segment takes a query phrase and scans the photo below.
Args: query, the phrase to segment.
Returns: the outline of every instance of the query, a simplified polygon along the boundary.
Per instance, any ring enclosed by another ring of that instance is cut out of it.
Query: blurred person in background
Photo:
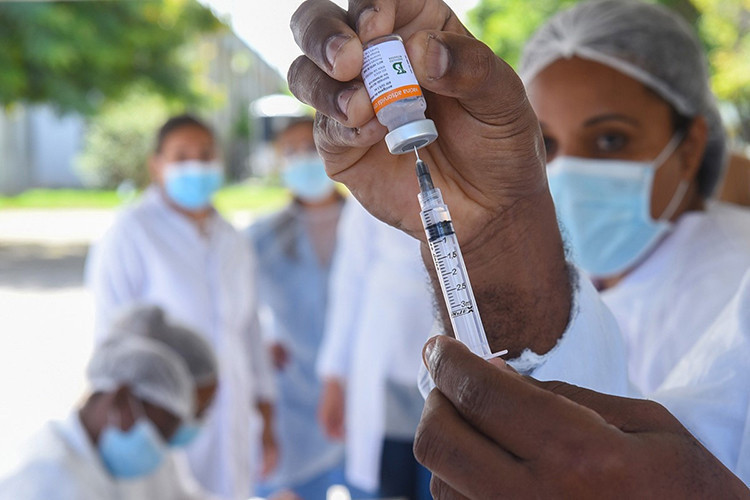
[[[653,392],[717,317],[737,291],[744,272],[750,265],[750,213],[742,208],[710,200],[721,177],[726,160],[726,140],[715,100],[710,88],[706,59],[696,35],[687,23],[667,8],[644,3],[612,1],[582,3],[553,17],[531,38],[524,50],[520,70],[532,105],[540,122],[547,152],[547,175],[563,233],[572,246],[574,261],[598,283],[604,302],[614,314],[626,339],[630,378],[644,395]]]
[[[195,411],[191,418],[184,420],[169,441],[170,451],[165,462],[155,474],[159,480],[152,478],[127,482],[127,498],[189,499],[203,499],[212,497],[196,481],[190,470],[184,450],[200,433],[205,424],[206,419],[218,387],[218,364],[212,348],[205,339],[183,326],[170,320],[159,306],[139,304],[125,310],[113,323],[110,335],[113,339],[124,339],[134,337],[146,338],[164,345],[181,357],[189,372],[194,386],[195,404]],[[180,488],[172,486],[176,481]]]
[[[183,495],[190,487],[180,483],[181,477],[160,473],[169,452],[168,444],[177,434],[181,426],[192,420],[195,409],[194,387],[187,368],[182,359],[167,347],[153,340],[136,337],[127,337],[104,343],[95,350],[87,370],[87,377],[92,394],[63,421],[49,423],[32,441],[18,470],[0,482],[0,497],[4,500],[82,500],[156,498],[203,498]],[[145,485],[143,492],[163,493],[167,496],[131,496],[128,489],[134,481]]]
[[[420,353],[433,325],[433,302],[417,240],[371,216],[354,198],[347,200],[338,229],[338,244],[332,271],[325,334],[316,369],[324,384],[319,411],[320,422],[328,436],[345,441],[346,480],[353,488],[354,498],[391,497],[415,499],[429,498],[429,472],[416,461],[412,452],[414,436],[424,403],[416,385],[421,360]]]
[[[103,239],[92,249],[87,262],[87,282],[94,296],[97,318],[96,333],[100,341],[105,339],[117,310],[139,302],[157,304],[176,320],[202,334],[213,347],[219,362],[218,390],[214,411],[209,412],[204,430],[186,449],[191,469],[203,488],[225,498],[244,499],[250,495],[258,468],[253,463],[253,457],[262,442],[263,456],[262,474],[270,473],[278,458],[272,426],[272,403],[274,392],[271,366],[260,336],[253,285],[253,255],[244,239],[212,206],[212,197],[223,183],[223,170],[218,158],[214,134],[206,124],[189,114],[168,119],[158,132],[155,151],[150,161],[152,184],[139,201],[123,211]],[[262,419],[262,431],[258,430],[258,414]]]
[[[315,363],[322,338],[326,312],[329,275],[336,242],[336,230],[344,201],[327,175],[313,140],[313,118],[294,118],[276,137],[274,146],[281,165],[281,178],[293,197],[288,207],[257,222],[248,228],[247,236],[255,252],[257,263],[256,275],[262,332],[270,347],[277,382],[276,427],[279,438],[280,458],[277,470],[260,486],[259,494],[271,497],[287,489],[302,499],[323,499],[329,487],[343,481],[343,445],[326,437],[316,422],[316,410],[322,387],[315,371]]]

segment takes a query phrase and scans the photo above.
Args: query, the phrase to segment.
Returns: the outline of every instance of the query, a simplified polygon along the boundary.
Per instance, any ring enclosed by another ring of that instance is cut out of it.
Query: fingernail
[[[431,337],[426,343],[423,348],[422,357],[423,357],[423,361],[426,367],[429,368],[429,359],[434,349],[437,337]]]
[[[351,36],[340,34],[335,34],[327,39],[325,47],[326,58],[331,71],[335,66],[335,60],[340,50],[351,38]]]
[[[428,76],[431,79],[440,79],[446,72],[450,62],[450,55],[447,47],[431,33],[428,38],[428,43],[425,56]]]
[[[364,10],[360,15],[357,21],[356,27],[358,35],[366,34],[371,27],[370,25],[373,19],[380,9],[376,7],[371,7]]]
[[[356,86],[344,90],[340,92],[337,98],[337,102],[339,110],[347,119],[348,117],[348,106],[353,96],[357,90]]]

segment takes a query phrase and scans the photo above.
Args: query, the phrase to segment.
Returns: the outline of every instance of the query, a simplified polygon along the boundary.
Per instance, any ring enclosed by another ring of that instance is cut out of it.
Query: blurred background
[[[84,389],[82,368],[90,354],[93,306],[82,285],[83,265],[89,245],[109,227],[118,208],[133,199],[148,182],[146,164],[156,129],[171,115],[190,110],[208,119],[220,138],[229,183],[216,198],[217,208],[241,228],[261,214],[282,206],[287,198],[274,175],[269,148],[269,120],[279,100],[269,96],[288,93],[285,80],[287,66],[299,54],[288,30],[288,21],[299,1],[217,0],[129,1],[0,1],[0,398],[0,473],[13,464],[13,449],[49,418],[63,417]],[[750,136],[750,0],[663,0],[696,27],[709,54],[713,84],[734,149],[746,152]],[[473,32],[513,65],[525,40],[545,18],[576,0],[446,0]]]

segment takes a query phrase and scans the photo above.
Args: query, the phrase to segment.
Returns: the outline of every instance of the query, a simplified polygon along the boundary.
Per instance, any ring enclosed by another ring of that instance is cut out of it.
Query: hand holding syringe
[[[506,354],[507,350],[493,354],[488,343],[458,241],[454,231],[450,214],[439,189],[434,187],[427,164],[421,160],[415,146],[414,151],[417,156],[416,169],[420,190],[418,197],[421,209],[421,217],[426,234],[428,243],[438,276],[455,337],[470,348],[472,352],[485,359],[489,359]]]

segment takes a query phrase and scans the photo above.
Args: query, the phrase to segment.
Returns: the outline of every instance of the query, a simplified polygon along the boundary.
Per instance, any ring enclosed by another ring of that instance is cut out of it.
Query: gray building
[[[87,123],[83,117],[73,114],[58,116],[49,105],[30,106],[18,105],[7,111],[0,110],[0,194],[16,194],[31,188],[71,188],[82,187],[82,181],[76,170],[76,158],[82,148]],[[255,124],[248,110],[250,102],[262,96],[279,92],[286,86],[284,78],[233,33],[205,37],[197,44],[196,51],[202,61],[207,61],[204,77],[215,92],[222,96],[219,106],[205,115],[219,135],[230,177],[236,179],[252,174],[250,156],[260,136],[260,127]]]

